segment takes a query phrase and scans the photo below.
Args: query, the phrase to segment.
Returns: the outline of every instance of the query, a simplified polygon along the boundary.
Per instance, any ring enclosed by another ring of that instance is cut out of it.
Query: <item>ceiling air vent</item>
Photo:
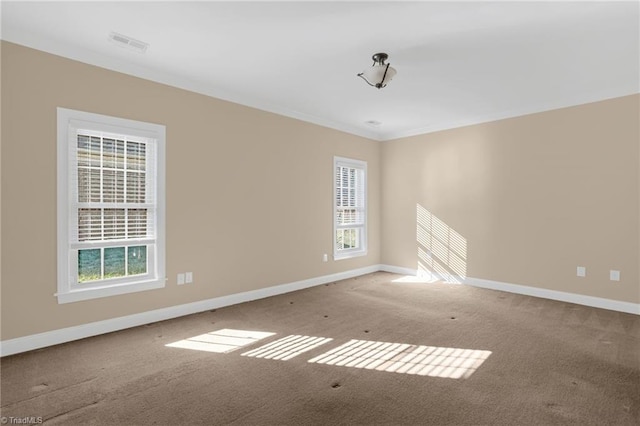
[[[115,32],[111,32],[108,39],[118,46],[130,49],[136,51],[140,53],[145,53],[149,45],[149,44]]]

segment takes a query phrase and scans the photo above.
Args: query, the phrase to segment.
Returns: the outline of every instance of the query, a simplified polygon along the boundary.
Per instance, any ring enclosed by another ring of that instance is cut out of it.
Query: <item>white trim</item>
[[[418,271],[414,269],[382,264],[356,269],[256,290],[219,297],[106,320],[7,340],[0,342],[0,356],[6,356],[106,333],[178,317],[282,294],[380,271],[403,275],[418,276]],[[544,289],[475,278],[459,278],[467,285],[577,304],[633,314],[640,315],[640,304],[633,303]]]
[[[373,140],[381,140],[377,132],[373,130],[329,119],[289,108],[285,105],[275,104],[246,94],[228,90],[220,86],[216,86],[204,83],[182,76],[125,61],[121,59],[93,52],[83,51],[48,38],[43,38],[22,29],[14,27],[10,28],[5,26],[2,32],[2,40],[83,63],[120,73],[219,99],[306,122],[354,135]]]
[[[392,273],[402,275],[407,275],[416,276],[418,275],[417,270],[409,268],[400,267],[391,265],[381,264],[379,269],[380,271]]]
[[[640,303],[633,303],[579,294],[509,283],[470,277],[452,276],[451,283],[458,284],[463,284],[475,287],[495,290],[570,303],[632,314],[640,315]],[[383,264],[379,266],[381,271],[404,275],[419,276],[424,275],[424,271],[414,269]]]
[[[333,167],[333,210],[332,214],[333,220],[333,260],[339,260],[353,258],[367,255],[368,251],[368,170],[366,161],[337,156],[334,156]],[[337,167],[347,167],[356,169],[362,171],[363,181],[362,190],[363,198],[364,220],[362,225],[344,226],[346,228],[360,228],[360,247],[353,249],[349,249],[338,251],[336,237],[339,227],[336,222],[336,212],[337,208],[336,201],[337,197],[336,186],[336,181]]]
[[[514,284],[482,279],[466,277],[462,282],[468,285],[481,288],[497,290],[524,295],[548,299],[604,309],[639,315],[640,315],[640,304],[633,303],[597,297],[579,294]]]
[[[0,342],[0,356],[6,356],[93,336],[196,313],[282,294],[379,271],[379,264],[371,266],[270,287],[256,290],[229,295],[135,314],[36,334],[7,340]]]
[[[165,287],[166,278],[165,267],[165,173],[166,127],[163,125],[57,107],[57,283],[57,300],[61,304]],[[70,238],[70,231],[73,222],[77,220],[70,202],[71,186],[74,182],[70,175],[70,167],[74,167],[69,155],[73,150],[72,146],[75,142],[75,132],[80,126],[98,134],[104,132],[127,135],[145,139],[154,145],[155,155],[154,174],[155,198],[155,235],[147,253],[149,270],[145,276],[130,276],[115,280],[105,280],[84,286],[77,285],[76,269],[72,266],[76,261]]]
[[[158,278],[158,279],[135,282],[131,282],[112,285],[104,285],[100,287],[89,287],[85,289],[78,289],[63,293],[55,293],[59,304],[71,303],[80,301],[125,294],[163,288],[165,288],[166,278]]]
[[[128,62],[121,59],[83,50],[31,33],[23,28],[9,27],[5,25],[2,32],[2,39],[17,44],[94,66],[182,89],[230,102],[269,112],[376,141],[390,141],[401,138],[484,123],[591,103],[640,93],[637,83],[614,82],[602,90],[579,93],[560,99],[522,106],[516,109],[468,117],[464,120],[443,122],[434,125],[412,129],[386,132],[382,130],[378,131],[349,123],[339,122],[296,110],[259,99],[246,94],[228,90],[221,87],[199,82],[175,74]]]
[[[436,124],[418,128],[400,131],[386,132],[380,132],[375,139],[382,142],[388,142],[409,137],[428,134],[437,132],[498,121],[567,108],[573,107],[639,94],[640,92],[637,87],[624,86],[616,87],[611,86],[606,89],[595,92],[584,93],[570,98],[544,102],[522,106],[516,109],[510,109],[502,111],[494,111],[488,114],[482,115],[476,115],[467,117],[463,120],[440,122]]]

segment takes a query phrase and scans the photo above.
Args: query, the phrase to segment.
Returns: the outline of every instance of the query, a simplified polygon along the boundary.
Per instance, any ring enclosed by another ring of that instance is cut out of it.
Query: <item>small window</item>
[[[340,259],[358,256],[366,255],[367,251],[366,216],[366,177],[367,162],[338,157],[334,157],[334,164],[334,220],[334,259]]]
[[[165,127],[159,125],[58,108],[58,302],[64,303],[164,287],[164,180]]]

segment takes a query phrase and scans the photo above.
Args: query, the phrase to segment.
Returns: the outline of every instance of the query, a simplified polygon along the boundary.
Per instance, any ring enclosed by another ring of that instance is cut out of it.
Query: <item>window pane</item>
[[[103,237],[105,240],[110,239],[125,239],[125,209],[104,209],[104,235]]]
[[[146,183],[146,177],[144,173],[139,172],[135,172],[129,171],[127,174],[127,202],[132,203],[145,203]]]
[[[78,241],[85,241],[98,240],[102,239],[102,213],[101,209],[78,209]]]
[[[90,162],[90,137],[85,135],[78,135],[77,146],[77,157],[79,166],[89,166]]]
[[[141,238],[147,236],[147,209],[129,209],[128,214],[128,238]]]
[[[335,225],[340,228],[335,230],[335,253],[339,259],[364,254],[366,247],[363,243],[366,238],[366,212],[365,207],[366,163],[356,160],[344,160],[345,164],[353,162],[353,166],[337,163],[344,161],[335,159],[334,166],[336,171],[335,184]]]
[[[124,141],[120,140],[105,138],[103,141],[103,167],[107,168],[124,169]]]
[[[100,160],[101,142],[99,137],[91,137],[84,135],[78,135],[77,149],[78,166],[89,166],[100,167]]]
[[[355,209],[344,210],[344,223],[347,224],[351,224],[355,223]]]
[[[143,171],[146,169],[146,165],[145,161],[146,157],[146,144],[141,142],[127,141],[127,169],[132,170],[139,170]]]
[[[360,230],[356,228],[349,229],[341,229],[336,231],[336,246],[338,250],[342,250],[358,248],[360,247],[359,240],[359,234]]]
[[[100,169],[80,167],[78,169],[78,202],[100,202]]]
[[[112,278],[121,277],[126,275],[125,266],[125,247],[113,247],[109,248],[104,248],[104,278]]]
[[[350,248],[358,248],[359,245],[357,235],[358,237],[358,230],[356,229],[347,229],[349,230],[345,230],[344,243],[344,247],[345,249]]]
[[[89,281],[101,280],[101,250],[99,249],[78,250],[78,282],[81,283]]]
[[[147,274],[147,246],[134,246],[128,248],[128,275],[132,275]]]
[[[107,203],[124,202],[124,171],[103,169],[103,201]]]

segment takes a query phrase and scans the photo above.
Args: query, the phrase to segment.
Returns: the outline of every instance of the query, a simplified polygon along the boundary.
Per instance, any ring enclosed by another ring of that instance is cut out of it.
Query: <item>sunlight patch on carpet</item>
[[[333,340],[329,338],[309,336],[291,335],[242,354],[242,356],[280,360],[288,360],[296,356],[320,346]]]
[[[484,362],[491,355],[492,351],[455,348],[439,347],[359,340],[350,340],[350,341],[330,351],[311,359],[308,363],[314,363],[374,370],[433,377],[450,378],[457,379],[470,377]]]
[[[434,283],[441,280],[433,274],[422,274],[414,276],[409,275],[401,277],[391,281],[397,283],[427,283],[425,284]]]
[[[277,333],[255,331],[228,329],[222,329],[164,345],[170,347],[220,353],[227,353],[251,344],[267,337],[272,336]]]

